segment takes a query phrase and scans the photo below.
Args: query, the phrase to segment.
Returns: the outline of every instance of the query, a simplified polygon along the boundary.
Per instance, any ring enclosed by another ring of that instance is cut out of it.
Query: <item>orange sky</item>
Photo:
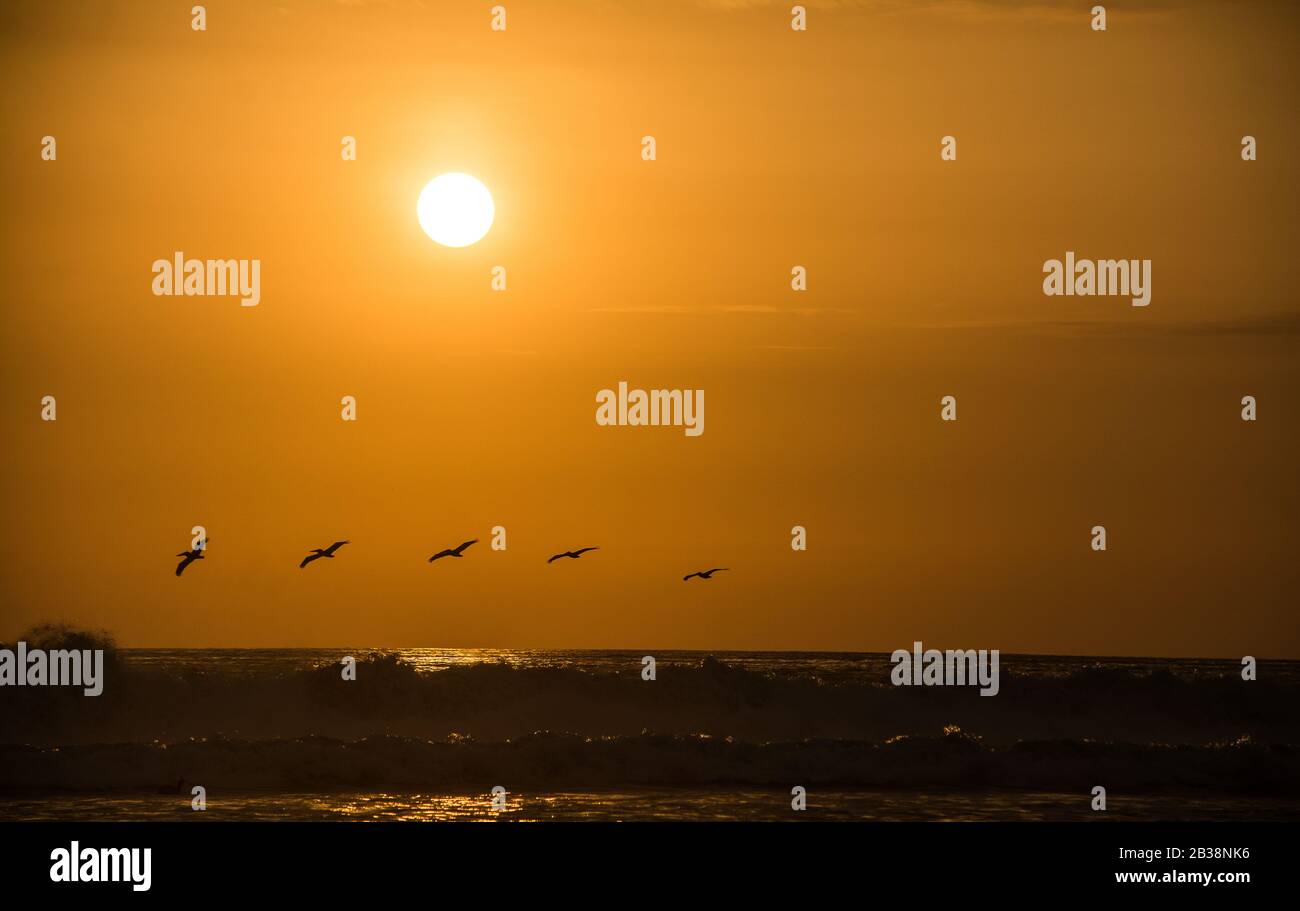
[[[1295,285],[1298,12],[1289,4],[1157,3],[1138,15],[1111,3],[1108,31],[1092,32],[1085,3],[809,4],[809,31],[792,33],[786,3],[508,2],[508,31],[489,30],[490,4],[393,3],[208,3],[208,31],[191,32],[187,4],[14,2],[0,10],[3,321],[0,636],[50,618],[109,628],[126,645],[380,645],[887,650],[911,644],[1064,653],[1298,657],[1300,330]],[[458,251],[437,246],[419,230],[414,201],[429,178],[452,169],[476,174],[495,194],[497,221],[483,242]],[[262,302],[152,296],[150,264],[179,250],[196,257],[261,259]],[[706,390],[706,432],[596,426],[594,394],[618,384]],[[1153,260],[1153,302],[1042,295],[1042,262],[1065,255]],[[213,539],[206,561],[172,575],[195,523]],[[475,536],[485,540],[461,561],[427,565],[427,555]],[[350,538],[337,560],[296,568],[307,549]],[[550,553],[595,544],[599,553],[548,567]],[[721,564],[733,572],[683,585],[685,572]],[[358,422],[339,420],[342,395],[358,396]],[[958,398],[958,422],[940,423],[939,399]],[[808,527],[808,552],[790,550],[791,525]],[[957,136],[958,161],[939,161],[941,136]],[[1259,399],[1257,423],[1238,419],[1244,394]],[[495,524],[508,528],[508,551],[486,549]],[[1259,161],[1240,160],[1242,135],[1258,137]],[[508,291],[490,291],[491,266],[508,268]],[[58,398],[58,421],[40,421],[41,396]],[[808,292],[789,289],[794,264],[808,267]],[[1094,524],[1108,527],[1108,552],[1089,549]],[[340,160],[341,136],[357,137],[358,161]],[[42,136],[58,139],[58,161],[40,160]],[[640,160],[644,134],[657,137],[658,161]]]

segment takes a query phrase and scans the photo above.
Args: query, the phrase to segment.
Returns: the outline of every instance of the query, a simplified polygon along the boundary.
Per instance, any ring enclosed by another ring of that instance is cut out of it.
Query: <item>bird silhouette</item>
[[[477,543],[478,539],[474,539],[462,543],[457,547],[453,549],[445,549],[435,554],[429,558],[427,562],[433,562],[441,558],[450,556],[459,558],[463,556],[463,551],[473,544]]]
[[[727,571],[728,568],[723,567],[721,568],[715,568],[703,571],[694,572],[683,577],[683,581],[689,581],[691,578],[696,577],[707,580],[711,578],[713,574],[719,571]]]
[[[194,549],[184,552],[179,553],[175,555],[184,558],[178,565],[175,572],[176,576],[180,577],[185,568],[196,560],[204,559],[203,551],[206,547],[208,542],[204,538]]]
[[[598,549],[600,547],[587,547],[572,551],[567,551],[550,557],[547,561],[548,565],[558,559],[567,557],[568,558],[577,559],[584,553]]]
[[[335,542],[325,549],[315,548],[300,564],[300,569],[303,568],[311,562],[321,558],[333,558],[336,550],[342,546],[351,542],[345,540]]]

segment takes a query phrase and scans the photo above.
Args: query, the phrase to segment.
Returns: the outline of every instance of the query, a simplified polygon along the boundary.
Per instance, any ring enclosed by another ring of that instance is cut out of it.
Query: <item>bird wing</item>
[[[429,557],[427,562],[432,562],[440,558],[452,555],[454,551],[445,549]]]
[[[547,561],[548,565],[550,563],[567,555],[562,553],[550,557]]]
[[[683,577],[683,581],[689,581],[690,578],[700,575],[697,571],[696,573],[692,573],[687,575]]]
[[[464,542],[452,551],[457,554],[459,554],[473,544],[477,543],[478,539],[475,539]]]
[[[728,568],[723,567],[719,568],[716,568],[709,570],[709,573],[714,573],[720,571],[728,571]]]
[[[345,540],[343,541],[337,541],[330,545],[326,550],[327,553],[333,554],[337,549],[346,544],[351,543]]]
[[[300,565],[300,569],[305,567],[309,563],[319,558],[323,555],[318,553],[316,554],[311,554],[304,558]]]
[[[176,576],[180,577],[183,571],[194,559],[187,553],[180,556],[186,557],[178,565],[175,572]]]
[[[574,556],[579,556],[587,552],[592,551],[600,548],[598,547],[585,547],[573,552]]]

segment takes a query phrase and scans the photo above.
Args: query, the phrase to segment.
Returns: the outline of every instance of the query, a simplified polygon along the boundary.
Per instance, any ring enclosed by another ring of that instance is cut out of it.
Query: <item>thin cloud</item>
[[[844,315],[858,312],[848,308],[781,307],[772,305],[705,305],[701,306],[659,305],[642,305],[610,306],[586,309],[587,313],[623,314],[767,314],[803,316]]]
[[[1230,320],[1212,320],[1157,322],[1149,320],[1081,320],[1007,321],[960,321],[906,324],[899,328],[923,331],[991,331],[1076,337],[1149,337],[1178,335],[1207,337],[1289,335],[1300,334],[1300,312],[1284,312]]]
[[[811,10],[863,12],[880,15],[934,15],[952,18],[1029,18],[1062,20],[1090,14],[1091,5],[1082,5],[1076,0],[803,0],[800,4]],[[788,14],[794,0],[695,0],[701,5],[715,10],[740,12],[765,9],[781,10]],[[1122,8],[1124,18],[1160,16],[1197,4],[1198,0],[1148,0],[1139,8]]]

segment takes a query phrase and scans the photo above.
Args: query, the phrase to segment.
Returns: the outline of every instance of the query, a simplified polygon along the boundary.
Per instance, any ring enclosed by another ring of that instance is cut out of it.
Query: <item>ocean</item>
[[[641,650],[330,649],[122,649],[110,657],[103,696],[90,698],[64,688],[21,688],[5,692],[6,718],[0,738],[0,819],[585,820],[913,820],[1300,819],[1300,661],[1260,661],[1257,680],[1244,681],[1239,660],[1002,655],[998,696],[980,697],[977,687],[892,687],[888,653],[655,652],[655,680],[644,680]],[[356,680],[342,679],[342,657],[357,658]],[[1092,809],[1097,786],[1106,788],[1106,810]],[[207,809],[192,810],[193,788],[201,786]],[[801,788],[807,809],[791,808]]]

